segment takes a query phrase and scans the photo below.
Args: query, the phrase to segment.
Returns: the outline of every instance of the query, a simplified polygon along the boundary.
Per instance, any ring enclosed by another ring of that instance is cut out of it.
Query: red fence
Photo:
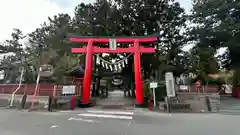
[[[209,85],[207,86],[202,86],[200,90],[201,92],[210,93],[215,93],[219,92],[218,86],[216,85]],[[198,90],[198,88],[197,90],[195,86],[188,86],[188,87],[187,91],[190,92],[197,92]],[[179,89],[178,91],[181,92],[182,91],[186,91],[184,90]]]
[[[39,94],[37,95],[42,96],[59,95],[61,95],[62,91],[62,89],[63,85],[49,84],[39,84]],[[21,95],[25,93],[28,95],[33,95],[35,90],[36,84],[22,84],[19,90],[15,93]],[[11,94],[15,91],[18,86],[18,84],[0,84],[0,94]],[[210,86],[206,87],[205,85],[204,92],[209,93],[214,93],[218,92],[218,86]],[[196,92],[196,88],[193,86],[191,87],[189,87],[190,92]],[[76,91],[78,95],[82,95],[80,94],[78,89],[80,89],[83,87],[76,86]],[[55,87],[55,95],[54,92],[54,85]]]
[[[63,85],[47,84],[39,84],[39,94],[37,95],[42,96],[48,96],[53,95],[54,89],[54,85],[56,90],[56,95],[59,95],[60,92],[61,94],[62,88]],[[19,87],[21,88],[15,93],[18,94],[24,94],[24,93],[28,95],[33,95],[35,90],[36,84],[23,84]],[[0,84],[0,94],[11,94],[17,89],[18,85],[19,84]]]
[[[207,93],[217,93],[219,91],[218,87],[220,86],[214,85],[211,85],[207,86],[202,86],[201,91],[203,91]],[[192,86],[190,89],[191,92],[197,92],[197,88],[196,90],[195,86]]]

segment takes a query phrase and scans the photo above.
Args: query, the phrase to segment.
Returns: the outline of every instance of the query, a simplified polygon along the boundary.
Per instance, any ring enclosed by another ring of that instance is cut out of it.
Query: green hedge
[[[156,93],[156,100],[159,101],[163,101],[165,96],[167,95],[166,90],[166,88],[165,83],[160,83],[159,85],[158,83],[158,88],[156,88],[155,93],[156,91],[155,95]],[[143,84],[144,96],[146,98],[148,98],[148,92],[150,91],[149,84],[150,83],[145,83]]]
[[[219,85],[224,83],[224,80],[220,79],[216,79],[209,77],[204,77],[206,78],[202,77],[198,76],[200,77],[194,78],[196,79],[191,80],[191,84],[195,84],[196,82],[196,81],[200,80],[202,85],[207,85],[205,84],[212,85]]]

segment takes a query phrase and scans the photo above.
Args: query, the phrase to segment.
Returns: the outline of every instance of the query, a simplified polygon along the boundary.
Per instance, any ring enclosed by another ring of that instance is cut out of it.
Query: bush
[[[221,79],[216,79],[206,76],[208,77],[197,76],[199,77],[194,78],[196,79],[191,80],[191,84],[194,85],[199,79],[201,81],[201,85],[207,85],[205,84],[212,85],[220,85],[224,83],[225,82]]]
[[[156,100],[159,101],[164,101],[164,97],[167,96],[166,87],[165,83],[166,82],[162,83],[159,84],[157,89],[156,90]]]
[[[150,90],[149,85],[149,83],[144,83],[143,86],[144,97],[147,98],[148,98],[148,94]]]
[[[159,87],[155,89],[156,99],[158,101],[163,101],[165,96],[167,95],[165,83],[164,81],[163,83],[159,83],[158,86]],[[148,94],[150,90],[151,90],[149,86],[151,84],[147,83],[145,83],[143,84],[144,96],[146,98],[148,98]]]

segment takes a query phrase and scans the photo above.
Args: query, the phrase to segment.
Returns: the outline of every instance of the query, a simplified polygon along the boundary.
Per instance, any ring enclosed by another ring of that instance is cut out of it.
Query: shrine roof
[[[76,68],[72,70],[67,73],[68,76],[76,77],[80,78],[84,77],[84,70],[82,68],[78,67],[78,69],[76,66]]]
[[[79,64],[76,65],[70,70],[66,73],[66,75],[74,77],[80,78],[84,77],[84,68]],[[99,76],[95,73],[92,73],[93,76]]]

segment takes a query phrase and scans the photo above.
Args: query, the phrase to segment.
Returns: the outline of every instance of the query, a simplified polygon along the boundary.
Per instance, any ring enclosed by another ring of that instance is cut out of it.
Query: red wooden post
[[[75,108],[75,97],[73,95],[71,98],[71,109],[74,110]]]
[[[86,57],[85,67],[84,80],[83,91],[82,102],[87,104],[88,102],[89,104],[90,96],[90,92],[91,82],[92,66],[92,60],[93,46],[93,42],[90,38],[90,40],[88,40],[87,50]]]
[[[153,109],[152,100],[152,96],[150,92],[148,94],[148,108],[151,112]]]
[[[139,41],[136,39],[134,42],[134,47],[135,51],[134,56],[134,64],[135,80],[136,96],[136,103],[138,104],[142,104],[144,101],[142,88],[142,84],[141,69],[140,53],[139,50]]]

